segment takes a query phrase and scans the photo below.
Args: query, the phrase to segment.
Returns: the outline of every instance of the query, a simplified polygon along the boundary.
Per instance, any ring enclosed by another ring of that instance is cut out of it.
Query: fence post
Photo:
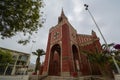
[[[9,63],[8,63],[5,69],[4,74],[5,75],[9,65]]]

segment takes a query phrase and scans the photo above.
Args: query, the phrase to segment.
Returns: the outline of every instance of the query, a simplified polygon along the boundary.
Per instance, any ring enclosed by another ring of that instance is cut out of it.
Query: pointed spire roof
[[[63,8],[62,7],[61,16],[65,16]]]
[[[67,17],[65,16],[63,8],[62,7],[61,14],[61,15],[58,19],[58,23],[62,21],[63,19],[67,19]]]
[[[96,34],[96,33],[93,29],[92,31],[92,35],[96,37],[97,37]]]
[[[94,29],[93,31],[92,29],[92,33],[95,33]]]

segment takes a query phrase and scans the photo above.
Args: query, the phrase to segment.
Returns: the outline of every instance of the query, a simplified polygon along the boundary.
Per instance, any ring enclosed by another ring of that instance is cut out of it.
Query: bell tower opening
[[[61,49],[59,44],[55,44],[51,49],[50,55],[50,59],[49,66],[48,75],[51,75],[60,76],[61,70],[60,64],[61,62]]]

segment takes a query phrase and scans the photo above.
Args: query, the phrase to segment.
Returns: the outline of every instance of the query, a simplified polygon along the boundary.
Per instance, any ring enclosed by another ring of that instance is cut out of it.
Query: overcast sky
[[[65,14],[72,26],[76,29],[79,34],[91,34],[91,30],[94,30],[99,38],[100,38],[100,42],[103,44],[104,43],[103,40],[100,35],[94,23],[89,14],[84,8],[84,4],[88,4],[89,5],[89,9],[94,17],[104,36],[108,44],[109,43],[120,43],[119,40],[120,42],[120,0],[42,0],[45,2],[45,6],[43,10],[46,21],[42,28],[41,27],[38,33],[38,34],[33,35],[32,38],[33,39],[37,42],[35,43],[31,43],[27,45],[23,46],[16,43],[18,42],[15,42],[23,37],[20,34],[10,39],[0,40],[0,47],[2,47],[6,48],[23,52],[30,53],[38,49],[38,48],[43,49],[46,51],[48,37],[49,29],[57,24],[58,17],[60,16],[62,8],[63,8]],[[32,55],[31,56],[31,62],[34,63],[36,59],[36,57]],[[43,62],[43,59],[42,60]]]

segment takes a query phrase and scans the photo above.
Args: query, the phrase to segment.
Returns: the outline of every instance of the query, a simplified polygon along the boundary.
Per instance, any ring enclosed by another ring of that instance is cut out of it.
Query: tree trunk
[[[40,63],[40,59],[39,56],[36,60],[35,72],[36,74],[38,69],[39,71]]]

